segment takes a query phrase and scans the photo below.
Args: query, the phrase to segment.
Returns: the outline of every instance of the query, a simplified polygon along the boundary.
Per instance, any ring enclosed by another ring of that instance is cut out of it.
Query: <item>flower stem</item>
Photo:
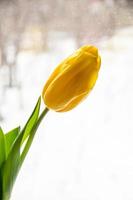
[[[32,130],[32,132],[29,137],[27,142],[21,155],[20,167],[21,167],[24,160],[28,152],[34,138],[36,132],[41,122],[49,110],[47,107],[46,107],[41,114],[38,119],[35,125]]]

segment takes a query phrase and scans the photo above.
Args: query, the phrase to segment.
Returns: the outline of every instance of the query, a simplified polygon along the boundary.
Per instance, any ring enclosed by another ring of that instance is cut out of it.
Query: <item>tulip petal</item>
[[[95,84],[96,81],[98,76],[98,72],[101,64],[101,60],[99,55],[98,54],[98,49],[92,46],[84,46],[79,49],[73,54],[63,61],[54,71],[48,80],[44,87],[43,93],[42,95],[45,103],[47,107],[56,111],[66,111],[66,109],[70,109],[74,107],[81,101],[84,96],[83,94],[88,94]]]

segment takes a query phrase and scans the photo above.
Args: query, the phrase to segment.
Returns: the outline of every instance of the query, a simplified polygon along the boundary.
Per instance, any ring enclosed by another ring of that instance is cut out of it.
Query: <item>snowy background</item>
[[[29,153],[18,177],[14,188],[11,200],[21,200],[25,199],[40,200],[97,200],[133,200],[133,102],[133,26],[127,23],[122,26],[118,26],[112,34],[97,40],[92,38],[90,43],[98,46],[102,61],[99,77],[94,89],[86,100],[76,108],[70,112],[64,113],[57,113],[50,111],[41,125],[37,133]],[[77,47],[77,42],[74,37],[63,33],[53,32],[49,37],[47,50],[39,52],[23,50],[17,54],[15,72],[15,80],[12,85],[8,84],[8,66],[0,67],[0,123],[5,132],[19,125],[24,125],[42,91],[43,86],[48,77],[57,64],[64,58],[72,53]],[[9,48],[8,60],[12,59],[12,54],[13,50]],[[45,107],[42,101],[42,109]],[[127,10],[124,10],[126,16]]]

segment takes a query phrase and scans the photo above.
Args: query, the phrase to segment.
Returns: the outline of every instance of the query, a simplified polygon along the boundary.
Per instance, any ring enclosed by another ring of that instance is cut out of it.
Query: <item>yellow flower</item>
[[[98,54],[98,50],[96,47],[92,46],[83,46],[57,66],[57,67],[51,75],[47,81],[45,85],[43,90],[42,95],[44,102],[48,108],[54,110],[58,112],[64,112],[68,111],[72,109],[76,106],[88,95],[90,91],[93,87],[94,86],[98,76],[99,68],[100,70],[101,61],[100,57]]]

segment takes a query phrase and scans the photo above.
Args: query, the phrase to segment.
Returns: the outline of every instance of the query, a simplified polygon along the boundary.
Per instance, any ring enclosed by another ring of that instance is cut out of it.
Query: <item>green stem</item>
[[[32,130],[32,132],[29,137],[27,142],[21,155],[20,167],[21,167],[26,156],[28,152],[34,138],[36,132],[41,122],[49,110],[48,108],[45,108],[39,117],[35,125]]]

